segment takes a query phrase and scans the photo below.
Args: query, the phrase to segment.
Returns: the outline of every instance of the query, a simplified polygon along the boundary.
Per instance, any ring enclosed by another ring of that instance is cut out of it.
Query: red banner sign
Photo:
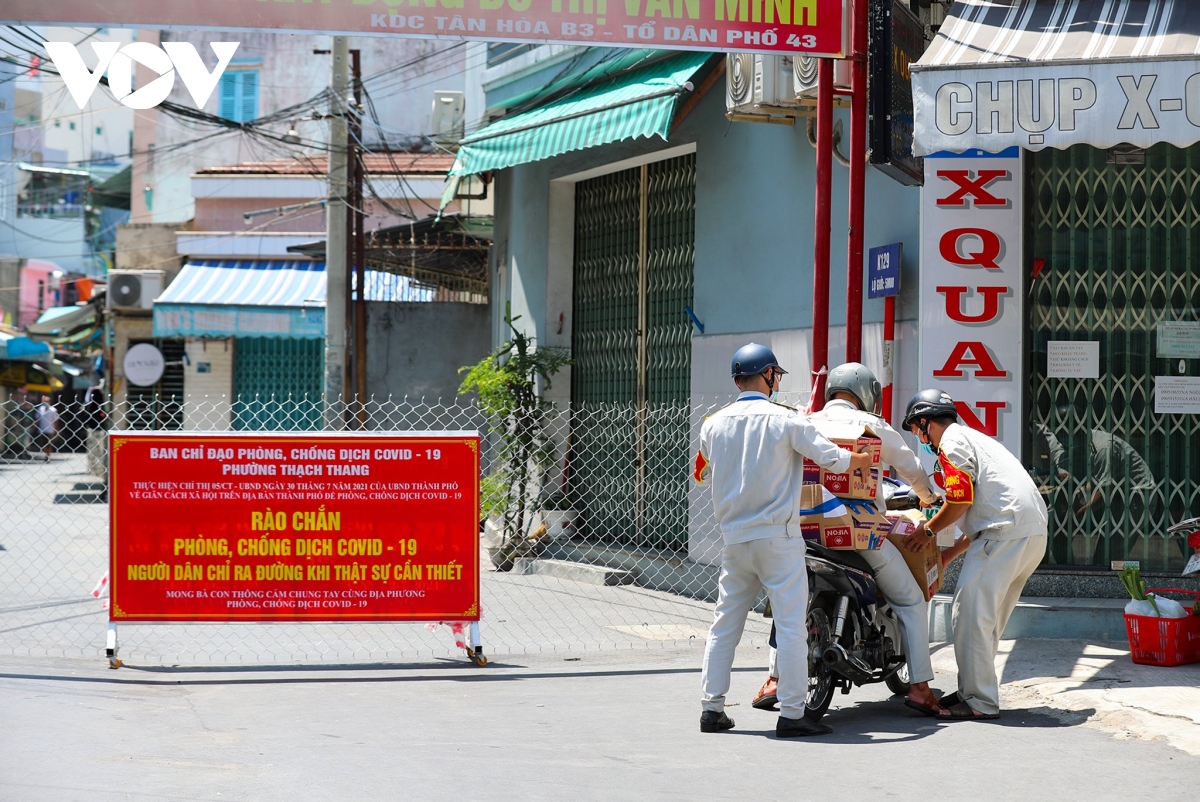
[[[479,436],[475,433],[428,433],[375,435],[320,434],[126,433],[110,434],[111,621],[216,621],[479,620]]]
[[[845,54],[847,39],[847,0],[322,0],[299,2],[252,0],[221,0],[212,3],[172,0],[5,0],[0,11],[4,22],[272,31],[283,30],[514,42],[585,44],[618,47],[645,47],[726,52],[796,53],[837,57]]]

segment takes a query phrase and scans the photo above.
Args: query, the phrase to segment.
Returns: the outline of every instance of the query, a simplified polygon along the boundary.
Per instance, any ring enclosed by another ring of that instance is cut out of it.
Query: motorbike
[[[907,695],[910,688],[908,666],[902,649],[901,624],[880,592],[870,566],[857,551],[849,550],[832,550],[815,543],[808,543],[806,560],[809,588],[809,601],[807,614],[809,678],[805,717],[816,722],[825,715],[837,689],[847,695],[853,687],[882,682],[895,694]],[[888,510],[919,509],[920,501],[909,485],[885,476],[879,486]]]

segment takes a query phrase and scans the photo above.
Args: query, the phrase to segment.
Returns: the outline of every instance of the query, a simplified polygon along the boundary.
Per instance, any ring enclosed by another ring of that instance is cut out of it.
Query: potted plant
[[[548,390],[553,376],[571,361],[566,349],[536,346],[534,339],[515,326],[516,320],[507,309],[505,319],[511,337],[478,363],[459,369],[464,375],[459,394],[478,393],[480,407],[487,416],[490,430],[498,439],[498,449],[494,457],[492,473],[481,479],[481,505],[485,520],[489,555],[497,570],[511,570],[516,559],[531,555],[536,547],[535,522],[540,511],[545,475],[554,462],[555,446],[546,426],[556,414],[554,407],[538,391],[538,385]]]
[[[560,491],[550,494],[541,504],[541,522],[546,526],[545,537],[548,541],[568,539],[575,533],[579,525],[579,513],[571,499],[566,493]]]

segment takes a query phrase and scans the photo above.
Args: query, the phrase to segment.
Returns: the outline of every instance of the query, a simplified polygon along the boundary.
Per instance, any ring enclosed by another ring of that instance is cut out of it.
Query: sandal
[[[975,710],[966,702],[960,701],[950,706],[944,708],[938,715],[939,720],[948,721],[983,720],[993,720],[1001,718],[999,713],[994,714],[982,713]]]
[[[937,703],[930,705],[925,705],[911,699],[906,698],[903,705],[928,717],[938,717],[943,708]]]

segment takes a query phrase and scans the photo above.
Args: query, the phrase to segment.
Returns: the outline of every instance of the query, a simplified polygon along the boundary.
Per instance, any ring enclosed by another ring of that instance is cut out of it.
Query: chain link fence
[[[699,659],[711,619],[720,553],[709,493],[689,480],[700,422],[728,399],[702,404],[596,404],[554,407],[539,423],[549,457],[529,485],[517,549],[498,548],[505,510],[497,508],[480,529],[483,646],[488,656],[692,648]],[[3,447],[0,470],[0,653],[10,656],[103,658],[107,609],[92,592],[108,569],[108,508],[105,475],[107,430],[154,429],[221,431],[249,428],[263,432],[320,429],[326,417],[322,401],[306,398],[204,398],[161,409],[148,409],[143,401],[119,404],[96,429],[97,415],[61,408],[62,426],[47,458],[29,404],[10,401],[2,405]],[[264,624],[121,624],[121,656],[130,665],[243,665],[379,663],[462,656],[449,630],[415,623]],[[340,406],[333,417],[346,428],[379,431],[480,431],[484,439],[482,474],[484,502],[501,469],[502,439],[477,406],[463,399],[436,401],[402,399]],[[753,614],[743,642],[764,649],[771,622]]]

